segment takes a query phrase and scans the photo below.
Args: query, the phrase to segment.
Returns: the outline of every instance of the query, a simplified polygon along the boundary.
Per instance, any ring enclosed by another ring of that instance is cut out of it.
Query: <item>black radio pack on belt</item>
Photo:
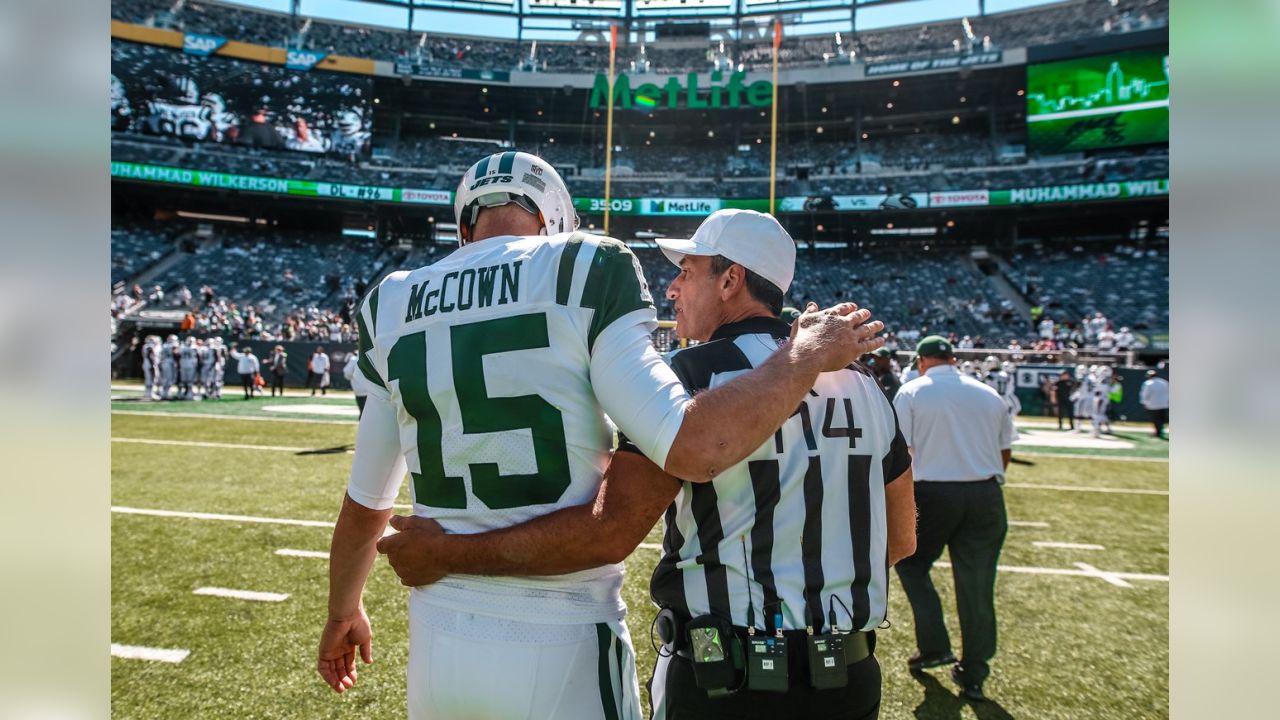
[[[729,621],[713,615],[703,615],[690,620],[686,626],[689,640],[689,648],[696,684],[708,693],[708,697],[717,697],[734,693],[741,689],[743,683],[744,661],[742,644]]]
[[[808,661],[811,686],[816,689],[830,689],[846,687],[848,682],[847,660],[845,654],[845,637],[837,634],[825,634],[823,635],[810,635],[807,639]]]

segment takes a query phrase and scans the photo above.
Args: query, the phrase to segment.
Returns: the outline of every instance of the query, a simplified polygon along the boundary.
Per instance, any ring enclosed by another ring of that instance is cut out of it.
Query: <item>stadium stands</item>
[[[1087,252],[1082,249],[1042,251],[1015,256],[1010,260],[1015,266],[1008,278],[1033,301],[1044,305],[1046,315],[1059,322],[1073,322],[1079,318],[1102,311],[1115,327],[1128,326],[1134,329],[1167,328],[1169,324],[1169,258],[1167,249],[1141,250],[1121,245],[1110,252]]]
[[[114,222],[111,231],[111,280],[113,287],[117,284],[134,277],[148,266],[160,259],[173,249],[173,236],[155,227],[136,222],[122,221]]]
[[[508,40],[452,37],[384,28],[349,26],[277,13],[236,8],[213,2],[166,2],[147,0],[127,0],[112,2],[112,17],[118,20],[220,35],[237,40],[275,46],[294,45],[344,55],[388,60],[403,59],[443,67],[484,70],[532,69],[555,72],[599,72],[608,62],[608,43],[592,41],[520,43]],[[1168,0],[1071,0],[1040,7],[970,19],[968,32],[959,19],[916,26],[851,33],[837,44],[835,34],[789,40],[780,51],[780,61],[791,68],[850,62],[851,57],[875,61],[1028,46],[1168,25]],[[762,69],[771,63],[771,44],[767,41],[740,44],[715,40],[690,48],[687,41],[625,46],[619,51],[619,67],[660,72],[706,71],[716,68]]]

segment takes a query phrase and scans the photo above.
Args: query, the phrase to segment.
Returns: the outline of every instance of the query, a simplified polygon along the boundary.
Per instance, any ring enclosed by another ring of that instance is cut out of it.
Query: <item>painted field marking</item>
[[[1118,587],[1127,588],[1131,588],[1133,585],[1116,573],[1105,572],[1087,563],[1077,562],[1073,564],[1078,568],[1091,576],[1096,577]]]
[[[1033,546],[1044,548],[1067,549],[1090,550],[1105,550],[1104,545],[1095,544],[1048,541],[1034,541]]]
[[[997,571],[1007,573],[1026,574],[1055,575],[1098,578],[1120,587],[1133,587],[1127,583],[1120,584],[1127,580],[1133,580],[1163,582],[1169,582],[1169,576],[1162,575],[1138,573],[1102,571],[1084,563],[1076,563],[1078,569],[1013,566],[998,566]],[[951,564],[946,561],[935,562],[935,567],[950,568]]]
[[[265,412],[306,414],[313,415],[348,417],[358,418],[359,414],[358,408],[354,406],[345,406],[310,404],[295,404],[293,405],[263,405],[259,409]]]
[[[656,550],[660,551],[663,549],[661,544],[655,543],[640,543],[637,547],[640,549]]]
[[[1127,488],[1112,488],[1049,484],[1022,483],[1007,483],[1003,486],[1007,488],[1046,490],[1104,493],[1117,494],[1151,495],[1168,496],[1170,491]]]
[[[1007,525],[1015,527],[1025,527],[1046,529],[1049,528],[1049,523],[1040,521],[1025,521],[1009,520]]]
[[[111,643],[111,656],[120,658],[172,663],[180,663],[189,656],[190,651],[183,649],[168,649],[126,645]]]
[[[316,419],[227,415],[214,413],[170,412],[166,411],[137,411],[113,409],[111,414],[118,415],[153,417],[174,417],[207,420],[230,420],[262,422],[272,422],[341,425],[350,426],[356,424],[350,420],[328,420]]]
[[[211,587],[204,587],[195,589],[192,594],[252,601],[271,602],[280,602],[288,599],[289,594]]]
[[[1026,451],[1019,449],[1015,457],[1041,457],[1112,461],[1127,462],[1149,462],[1168,463],[1169,459],[1165,457],[1149,457],[1118,455],[1100,455],[1077,453],[1044,452]]]
[[[197,441],[167,440],[140,438],[112,437],[111,442],[156,445],[223,449],[276,451],[297,453],[302,452],[315,452],[318,448],[247,444],[224,443]]]
[[[330,554],[326,551],[316,551],[293,549],[284,548],[275,550],[275,554],[279,556],[308,558],[323,559],[328,559]]]
[[[335,524],[330,521],[304,520],[240,515],[205,513],[136,508],[120,506],[112,506],[110,510],[114,513],[176,518],[241,522],[332,528]]]

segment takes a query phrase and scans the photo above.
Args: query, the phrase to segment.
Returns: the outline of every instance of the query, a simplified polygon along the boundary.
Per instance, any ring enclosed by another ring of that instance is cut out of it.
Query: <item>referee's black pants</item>
[[[1070,429],[1075,430],[1074,420],[1073,405],[1069,402],[1065,404],[1060,402],[1057,405],[1057,417],[1059,430],[1063,430],[1063,419],[1069,421]]]
[[[806,648],[802,646],[789,653],[790,690],[786,693],[741,690],[727,697],[709,698],[706,691],[697,686],[691,661],[678,655],[659,654],[647,686],[650,695],[652,720],[877,720],[881,697],[881,670],[874,652],[875,642],[873,633],[870,642],[873,653],[866,658],[848,666],[848,685],[843,688],[816,690],[809,685]]]
[[[916,553],[895,565],[897,572],[912,609],[918,649],[925,655],[950,652],[952,647],[944,621],[941,602],[929,573],[945,547],[949,549],[962,639],[961,672],[966,683],[981,684],[990,673],[988,662],[996,654],[997,634],[994,592],[998,559],[1007,530],[1006,510],[1000,485],[992,479],[975,482],[915,482],[915,494],[918,516]]]

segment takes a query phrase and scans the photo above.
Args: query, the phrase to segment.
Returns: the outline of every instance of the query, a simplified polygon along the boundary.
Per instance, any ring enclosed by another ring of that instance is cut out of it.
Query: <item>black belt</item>
[[[672,654],[691,661],[693,657],[688,642],[688,635],[685,627],[689,619],[670,609],[664,607],[655,621],[665,654]],[[865,659],[872,654],[871,632],[852,632],[838,635],[844,639],[846,665],[852,665]],[[798,669],[808,668],[807,645],[808,630],[785,630],[782,635],[787,641],[790,667]],[[732,626],[733,631],[744,643],[750,635],[746,627]],[[769,638],[772,634],[757,630],[755,638]],[[664,622],[668,623],[667,629],[663,627]]]

